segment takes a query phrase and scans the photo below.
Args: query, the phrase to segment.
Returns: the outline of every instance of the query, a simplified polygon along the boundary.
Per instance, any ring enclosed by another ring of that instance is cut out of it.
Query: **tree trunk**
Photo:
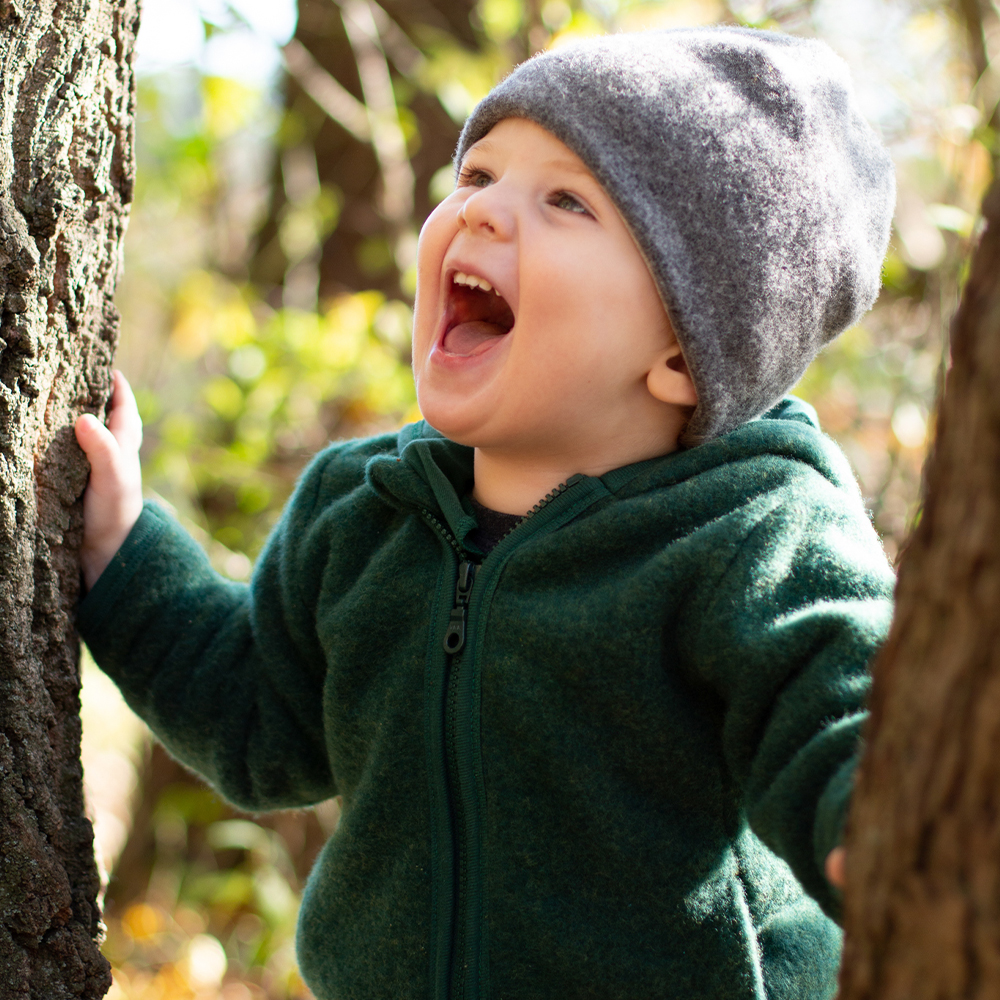
[[[901,561],[897,609],[890,637],[876,665],[866,750],[849,821],[845,915],[846,936],[840,1000],[953,1000],[1000,997],[1000,183],[995,183],[982,208],[988,225],[977,250],[952,331],[952,364],[939,410],[937,436],[925,474],[925,504],[922,517]]]
[[[79,593],[78,551],[82,526],[80,499],[88,468],[74,441],[72,423],[81,411],[101,412],[107,399],[119,321],[113,299],[133,181],[133,44],[138,21],[138,0],[0,0],[0,116],[0,640],[0,990],[5,1000],[103,997],[110,984],[109,965],[99,952],[98,878],[91,826],[84,814],[80,749],[78,642],[72,616]]]

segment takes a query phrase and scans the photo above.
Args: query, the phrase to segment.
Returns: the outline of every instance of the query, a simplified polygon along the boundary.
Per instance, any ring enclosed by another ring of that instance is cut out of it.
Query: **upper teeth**
[[[492,291],[496,294],[495,290],[490,282],[483,278],[461,272],[455,272],[453,279],[454,283],[472,287],[477,287],[485,291]]]

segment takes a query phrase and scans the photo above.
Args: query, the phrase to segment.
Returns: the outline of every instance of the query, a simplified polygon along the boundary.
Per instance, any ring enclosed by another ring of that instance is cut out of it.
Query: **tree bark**
[[[78,549],[82,531],[81,497],[88,469],[73,437],[72,422],[81,411],[101,412],[107,400],[119,322],[113,299],[133,182],[134,89],[132,51],[138,20],[138,0],[0,0],[0,410],[0,981],[3,998],[100,998],[111,984],[108,964],[99,952],[99,886],[91,825],[84,814],[80,749],[78,642],[72,616],[79,593]]]
[[[890,636],[876,664],[867,744],[849,821],[844,918],[846,935],[840,1000],[956,1000],[1000,996],[1000,183],[995,183],[983,206],[986,224],[952,329],[952,362],[939,412],[936,439],[925,473],[925,503],[922,516],[900,563],[896,613]]]

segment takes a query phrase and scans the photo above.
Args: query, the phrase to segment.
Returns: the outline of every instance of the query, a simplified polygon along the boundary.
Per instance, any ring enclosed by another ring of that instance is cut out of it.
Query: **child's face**
[[[431,425],[458,443],[536,456],[577,453],[582,446],[600,449],[636,435],[638,423],[662,421],[663,402],[652,397],[646,376],[676,345],[665,310],[647,267],[619,213],[582,161],[551,133],[524,119],[507,119],[472,147],[464,159],[457,189],[436,208],[423,227],[419,245],[413,360],[420,410]],[[493,290],[469,286],[468,277],[489,283]]]

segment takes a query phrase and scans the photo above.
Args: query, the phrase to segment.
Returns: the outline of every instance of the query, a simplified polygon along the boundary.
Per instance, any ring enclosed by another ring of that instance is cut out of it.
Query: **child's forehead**
[[[488,157],[504,157],[514,153],[540,167],[556,169],[590,179],[597,183],[593,173],[578,155],[554,134],[535,122],[525,118],[511,117],[502,120],[493,126],[489,132],[469,147],[462,159],[463,164],[477,155]]]

